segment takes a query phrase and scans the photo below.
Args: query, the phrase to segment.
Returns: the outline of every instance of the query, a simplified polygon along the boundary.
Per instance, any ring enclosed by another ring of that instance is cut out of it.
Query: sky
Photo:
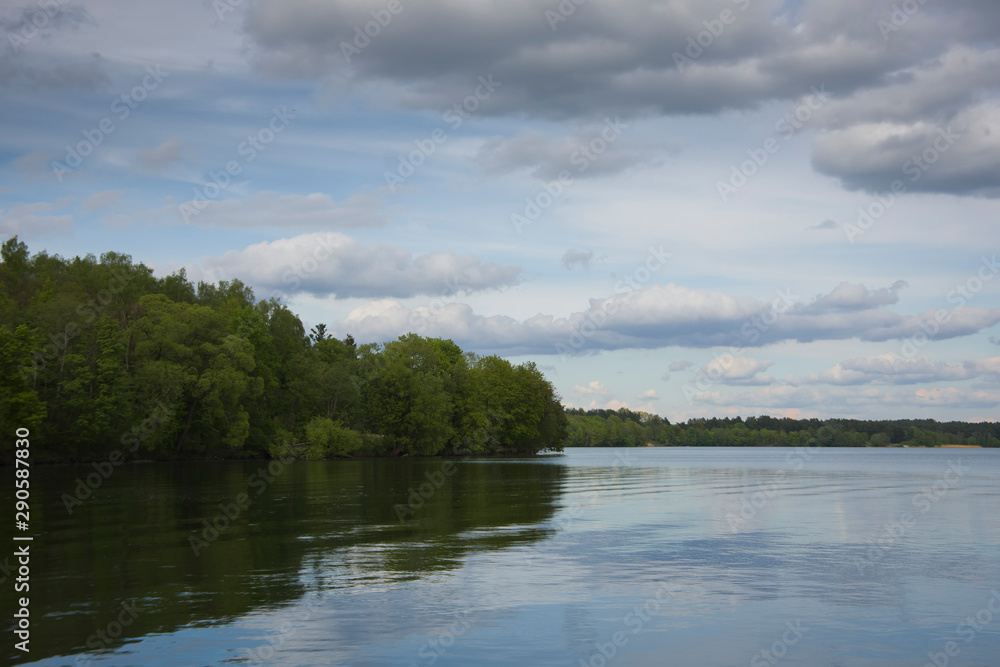
[[[468,351],[537,363],[570,407],[639,409],[677,421],[714,415],[995,420],[1000,396],[1000,5],[993,0],[436,0],[190,0],[154,1],[44,0],[0,5],[0,235],[63,257],[121,251],[165,276],[183,268],[194,282],[241,279],[261,298],[279,297],[305,322],[364,343],[387,341],[409,332],[452,339]]]

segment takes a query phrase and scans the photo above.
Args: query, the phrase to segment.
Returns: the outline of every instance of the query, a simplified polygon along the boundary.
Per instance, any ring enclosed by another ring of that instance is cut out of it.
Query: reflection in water
[[[33,551],[32,610],[35,620],[32,656],[65,655],[123,643],[97,634],[118,616],[122,602],[134,601],[138,614],[121,639],[173,632],[182,627],[217,626],[253,611],[284,606],[310,591],[390,584],[457,567],[467,553],[525,544],[551,533],[538,525],[552,516],[564,466],[508,461],[500,465],[479,465],[466,461],[452,462],[447,482],[422,498],[419,485],[441,472],[443,460],[374,460],[293,463],[276,475],[268,475],[265,462],[125,466],[69,514],[60,496],[73,492],[78,477],[94,471],[83,466],[42,468],[32,480],[44,485],[46,504],[38,503],[36,524],[45,528]],[[395,506],[408,506],[411,487],[417,489],[419,505],[401,520]]]
[[[51,467],[37,475],[47,497],[32,584],[36,644],[31,657],[82,654],[108,665],[152,665],[246,663],[305,665],[611,665],[746,665],[765,651],[779,651],[781,665],[922,665],[954,639],[962,649],[953,664],[993,664],[1000,653],[1000,618],[956,639],[957,625],[986,606],[1000,583],[1000,451],[825,449],[797,462],[781,449],[570,450],[565,455],[522,460],[462,460],[451,474],[442,460],[385,460],[294,463],[255,497],[247,482],[260,463],[125,466],[69,517],[57,498],[83,470]],[[140,614],[108,653],[93,652],[86,639],[113,619],[122,601],[135,599]],[[252,502],[196,557],[188,539],[244,491]],[[38,664],[70,664],[74,658],[51,658]]]

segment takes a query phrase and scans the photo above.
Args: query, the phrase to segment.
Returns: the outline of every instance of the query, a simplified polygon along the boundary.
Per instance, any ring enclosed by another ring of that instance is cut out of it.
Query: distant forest
[[[321,458],[358,455],[529,454],[562,446],[567,421],[557,393],[532,362],[514,365],[496,356],[479,357],[462,351],[453,341],[408,334],[388,343],[357,345],[349,334],[342,340],[330,337],[322,323],[307,333],[300,319],[277,299],[257,300],[250,288],[238,280],[192,284],[183,270],[163,278],[154,277],[150,268],[115,252],[66,259],[41,252],[30,257],[27,246],[13,237],[0,250],[0,449],[12,450],[15,428],[30,429],[32,458],[37,461],[85,461],[103,459],[115,452],[116,460],[236,458],[290,456]]]
[[[614,410],[590,410],[568,409],[569,432],[565,445],[572,447],[609,446],[627,447],[652,445],[683,446],[813,446],[818,442],[821,446],[840,446],[851,447],[903,445],[919,447],[930,447],[952,444],[1000,447],[1000,423],[938,422],[930,419],[870,421],[846,419],[795,419],[766,416],[742,418],[705,418],[691,419],[684,423],[674,424],[656,415],[624,409]]]

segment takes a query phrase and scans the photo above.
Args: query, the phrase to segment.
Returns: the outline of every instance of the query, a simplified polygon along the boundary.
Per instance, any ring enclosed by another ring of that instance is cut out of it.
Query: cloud
[[[203,259],[201,264],[213,280],[237,277],[256,287],[271,291],[293,293],[307,293],[319,296],[379,298],[387,297],[406,298],[419,295],[452,294],[502,288],[517,283],[521,272],[520,267],[485,262],[470,255],[456,255],[449,251],[433,252],[415,256],[408,251],[386,244],[365,244],[340,233],[318,232],[249,246],[241,251],[231,251],[221,256]],[[381,301],[368,304],[368,310],[356,311],[362,319],[368,314],[388,316],[389,311]],[[400,322],[399,326],[408,331],[406,324]]]
[[[1000,357],[961,362],[933,362],[926,356],[907,358],[889,354],[870,357],[849,359],[819,373],[811,373],[798,380],[790,380],[791,385],[807,385],[824,384],[846,386],[869,385],[902,385],[960,381],[986,377],[993,380],[1000,378]]]
[[[81,209],[87,212],[91,212],[108,208],[118,203],[124,194],[124,190],[105,190],[89,196],[81,203]]]
[[[20,174],[22,178],[28,181],[50,180],[54,179],[54,175],[50,165],[57,157],[49,153],[39,151],[26,154],[16,158],[13,162],[14,167]]]
[[[419,307],[411,309],[397,303],[382,303],[374,311],[362,305],[337,326],[364,340],[384,340],[412,330],[412,322],[419,321],[424,328],[417,333],[450,338],[471,349],[501,351],[508,354],[586,354],[604,350],[629,349],[656,349],[673,346],[706,348],[719,346],[749,348],[788,341],[806,342],[857,339],[876,342],[903,339],[932,330],[929,339],[939,340],[971,335],[1000,322],[1000,308],[986,309],[962,307],[947,311],[931,311],[918,315],[900,315],[884,308],[893,301],[894,287],[874,291],[860,286],[842,286],[807,303],[795,303],[786,293],[775,304],[672,284],[656,285],[602,299],[591,299],[589,307],[563,318],[540,314],[522,321],[504,315],[477,315],[467,304],[451,303],[442,308]]]
[[[1000,393],[976,390],[964,390],[953,387],[934,389],[890,390],[876,388],[860,389],[777,386],[771,386],[744,392],[716,391],[700,392],[692,397],[693,402],[705,405],[743,410],[821,408],[825,414],[858,414],[872,408],[934,408],[947,407],[970,408],[994,408],[1000,401]]]
[[[0,210],[0,235],[7,237],[17,235],[23,238],[32,238],[55,234],[68,234],[72,232],[74,225],[73,217],[67,214],[55,215],[45,215],[63,207],[64,200],[54,203],[37,203],[16,205],[8,211]]]
[[[156,147],[151,149],[141,150],[138,154],[136,161],[137,165],[151,171],[162,171],[181,161],[183,156],[183,144],[176,139],[168,139]]]
[[[810,229],[819,230],[823,230],[836,229],[840,227],[835,221],[830,219],[827,219],[817,224],[810,227]]]
[[[901,183],[908,192],[927,192],[990,197],[1000,197],[1000,102],[991,100],[965,109],[952,118],[943,121],[917,120],[909,122],[891,122],[865,123],[827,132],[817,138],[814,145],[813,164],[817,171],[839,178],[845,188],[873,192],[893,190],[893,182]]]
[[[103,87],[111,82],[104,70],[104,59],[96,52],[86,57],[77,57],[69,61],[50,64],[48,58],[44,61],[23,56],[16,57],[6,54],[0,57],[0,88],[24,87],[38,89],[95,89]]]
[[[713,359],[701,367],[700,372],[714,382],[731,385],[768,385],[775,381],[773,377],[762,372],[774,365],[774,362],[757,360],[752,358],[727,354]]]
[[[575,266],[578,265],[585,269],[589,269],[594,256],[594,252],[587,252],[571,249],[563,254],[561,261],[566,269],[571,269]]]
[[[660,396],[658,392],[654,389],[649,389],[636,396],[640,400],[647,400],[645,399],[654,400],[660,400]]]
[[[196,214],[190,217],[191,224],[207,227],[250,228],[270,227],[278,229],[346,229],[383,227],[389,223],[389,210],[380,198],[364,193],[358,193],[341,202],[334,201],[330,195],[321,193],[280,195],[269,191],[261,191],[245,199],[231,199],[211,202]],[[176,207],[167,212],[179,219],[179,214]],[[192,201],[182,204],[196,210],[196,203]]]
[[[865,310],[898,303],[898,292],[908,286],[906,282],[901,280],[888,287],[872,290],[862,285],[857,285],[844,282],[840,284],[831,292],[825,295],[818,295],[808,307],[800,307],[797,312],[803,314],[810,314],[857,311]]]
[[[612,393],[602,382],[595,380],[589,383],[585,386],[578,385],[574,385],[573,389],[574,393],[580,396],[592,396],[604,399],[609,399]]]
[[[612,121],[606,124],[581,128],[572,136],[557,138],[536,132],[527,132],[510,139],[493,139],[482,145],[476,159],[488,176],[526,169],[534,178],[545,182],[559,180],[562,172],[568,171],[575,179],[621,173],[636,167],[656,165],[661,151],[654,145],[632,143],[618,135],[628,131],[628,125],[620,121],[616,124]],[[674,153],[676,148],[665,147]]]
[[[842,0],[834,6],[822,0],[733,2],[729,0],[600,0],[551,6],[490,0],[408,5],[353,56],[343,49],[385,4],[375,0],[333,4],[299,0],[262,0],[248,9],[245,25],[257,69],[271,77],[314,80],[336,94],[369,97],[399,107],[444,111],[471,93],[479,76],[489,74],[502,82],[502,91],[475,113],[592,122],[608,117],[712,115],[734,110],[751,110],[776,100],[798,101],[814,86],[825,86],[830,96],[809,124],[824,131],[815,141],[813,162],[817,171],[836,177],[849,189],[884,190],[902,174],[906,161],[926,150],[939,131],[951,126],[964,134],[931,169],[906,185],[913,191],[996,197],[1000,189],[1000,126],[991,96],[1000,91],[1000,15],[996,4],[981,0],[958,0],[920,8],[900,29],[883,35],[879,22],[891,22],[898,5],[888,0]],[[538,178],[550,179],[562,169],[580,139],[527,133],[485,145],[479,161],[490,174],[526,168]],[[614,173],[670,152],[663,147],[628,146],[624,142],[611,148],[588,175]],[[718,20],[727,9],[734,18],[726,25]],[[706,26],[717,24],[722,32],[713,36]]]
[[[685,360],[679,360],[671,363],[668,368],[670,372],[675,372],[687,370],[694,366],[693,362]]]

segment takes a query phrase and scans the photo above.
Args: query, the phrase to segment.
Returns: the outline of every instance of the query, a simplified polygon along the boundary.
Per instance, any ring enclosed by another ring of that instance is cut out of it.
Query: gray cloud
[[[528,132],[509,139],[493,139],[482,146],[477,157],[479,164],[488,175],[527,169],[533,177],[543,181],[558,180],[560,172],[569,171],[574,178],[583,178],[620,173],[636,167],[653,166],[659,163],[658,155],[665,151],[676,152],[676,147],[667,146],[660,148],[649,145],[637,145],[610,132],[605,133],[613,139],[605,141],[601,131],[613,124],[582,127],[572,136],[552,138],[537,132]],[[626,126],[618,132],[627,132]]]
[[[824,295],[819,295],[807,306],[799,306],[792,312],[800,314],[818,314],[836,312],[865,310],[898,303],[898,292],[907,286],[906,281],[897,281],[890,287],[873,290],[861,285],[842,283],[831,292]]]
[[[900,175],[907,160],[926,149],[938,130],[954,125],[965,135],[936,166],[908,184],[909,190],[995,197],[1000,190],[1000,119],[986,99],[1000,92],[1000,9],[988,0],[958,0],[923,7],[912,16],[901,14],[892,0],[788,1],[784,0],[588,0],[562,20],[551,20],[559,5],[501,2],[408,4],[371,38],[357,38],[362,47],[348,59],[344,52],[384,2],[316,3],[305,0],[261,0],[248,10],[245,25],[258,69],[271,76],[310,79],[340,91],[349,90],[403,107],[442,110],[466,96],[479,75],[491,73],[504,85],[478,113],[592,121],[607,116],[714,114],[733,109],[752,109],[771,100],[796,100],[821,85],[833,96],[816,115],[815,127],[824,130],[814,146],[814,167],[851,189],[884,190]],[[522,135],[485,146],[479,162],[489,171],[528,168],[540,178],[553,178],[574,141]],[[658,151],[623,144],[590,174],[614,172],[647,160]],[[727,26],[719,20],[725,10],[731,12]]]
[[[571,249],[562,254],[561,262],[565,268],[570,269],[578,265],[585,269],[589,269],[590,265],[594,258],[594,253]]]

